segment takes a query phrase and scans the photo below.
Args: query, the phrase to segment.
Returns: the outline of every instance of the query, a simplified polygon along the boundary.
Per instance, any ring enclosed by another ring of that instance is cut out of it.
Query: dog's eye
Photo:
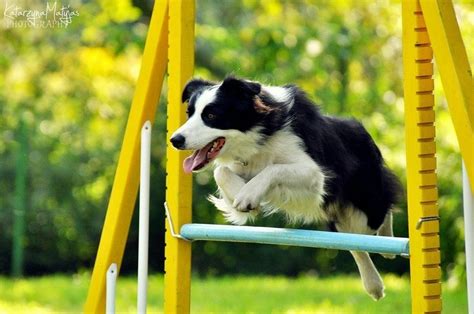
[[[215,119],[216,117],[216,115],[211,113],[208,113],[207,116],[208,119],[211,120]]]

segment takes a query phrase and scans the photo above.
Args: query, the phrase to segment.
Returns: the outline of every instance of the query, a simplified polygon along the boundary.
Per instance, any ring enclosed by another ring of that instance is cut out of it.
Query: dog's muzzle
[[[185,137],[179,134],[178,134],[174,136],[170,139],[170,141],[175,148],[179,149],[183,149],[185,145]]]

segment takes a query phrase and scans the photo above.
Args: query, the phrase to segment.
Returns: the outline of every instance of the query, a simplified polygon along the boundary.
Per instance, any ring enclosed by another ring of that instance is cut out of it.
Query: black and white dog
[[[255,82],[228,77],[221,84],[195,79],[187,83],[182,96],[183,102],[188,102],[188,120],[171,137],[172,146],[182,150],[194,150],[193,154],[184,161],[184,170],[189,173],[203,169],[213,161],[216,165],[214,176],[219,189],[219,197],[210,196],[210,200],[224,215],[228,221],[234,224],[243,224],[260,214],[267,215],[278,212],[284,213],[290,221],[308,223],[325,220],[335,231],[393,236],[391,210],[395,203],[400,189],[398,180],[385,166],[381,153],[363,126],[355,120],[341,119],[323,115],[301,90],[294,86],[265,86]],[[375,299],[384,297],[384,286],[380,276],[367,252],[351,252],[357,264],[366,291]]]

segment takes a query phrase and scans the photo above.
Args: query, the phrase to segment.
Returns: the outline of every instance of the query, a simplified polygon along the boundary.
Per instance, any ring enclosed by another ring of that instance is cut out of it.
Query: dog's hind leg
[[[374,300],[378,300],[384,297],[384,285],[381,277],[367,252],[351,251],[351,253],[357,265],[364,287],[367,292]],[[335,225],[337,230],[342,232],[366,234],[373,234],[375,231],[368,227],[367,222],[367,217],[363,212],[353,208],[348,208],[341,213],[337,215],[337,221]]]
[[[368,253],[366,252],[361,252],[351,251],[352,256],[353,256],[358,268],[364,287],[367,292],[374,300],[378,300],[384,297],[384,287],[383,282]]]
[[[389,211],[386,215],[384,221],[380,227],[377,233],[377,235],[382,236],[393,237],[393,231],[392,220],[393,220],[391,211]],[[397,256],[396,255],[390,254],[381,254],[384,258],[393,259]]]
[[[243,225],[249,220],[253,220],[258,214],[257,210],[246,211],[240,211],[235,208],[232,205],[235,199],[235,197],[246,183],[245,180],[233,172],[228,167],[222,166],[218,166],[214,171],[214,177],[217,184],[218,185],[221,198],[210,195],[209,200],[215,205],[218,210],[222,211],[227,221],[228,221],[234,224]]]

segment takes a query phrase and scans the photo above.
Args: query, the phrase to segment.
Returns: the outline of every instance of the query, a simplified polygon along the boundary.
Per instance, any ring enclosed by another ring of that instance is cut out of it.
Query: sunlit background
[[[6,27],[7,16],[1,16],[0,43],[0,275],[9,277],[14,269],[25,277],[57,273],[82,274],[87,277],[93,266],[127,117],[136,82],[153,2],[144,0],[112,0],[84,1],[72,0],[63,3],[80,13],[65,27]],[[196,47],[196,76],[217,80],[231,74],[276,85],[295,83],[307,92],[321,107],[324,113],[357,118],[362,121],[381,149],[387,163],[406,184],[401,48],[401,4],[392,1],[326,0],[313,1],[199,0],[197,4]],[[338,273],[351,273],[357,270],[348,252],[224,243],[196,243],[193,250],[193,271],[200,276],[247,274],[293,276],[310,275],[324,277]],[[462,199],[461,160],[440,79],[436,75],[435,85],[439,194],[443,278],[453,287],[464,285],[465,271]],[[150,267],[153,272],[163,272],[163,264],[165,127],[165,98],[162,97],[153,132],[152,163],[152,198],[150,240]],[[222,217],[206,200],[206,196],[216,190],[210,171],[195,175],[193,220],[197,222],[224,223]],[[456,11],[471,65],[474,59],[474,1],[456,0]],[[135,216],[130,231],[121,274],[136,273],[137,249],[137,222]],[[399,258],[391,262],[374,255],[374,262],[382,273],[407,274],[409,261]],[[394,228],[397,236],[407,236],[406,203],[404,199],[398,206]],[[15,236],[24,240],[23,263],[15,266],[12,262]],[[12,3],[27,9],[44,8],[46,2],[13,0],[2,3],[1,12]],[[286,226],[283,216],[259,219],[255,225]],[[14,232],[14,215],[23,216],[25,223],[24,235]],[[20,191],[18,173],[26,173],[26,194]],[[324,225],[303,227],[326,229]]]

